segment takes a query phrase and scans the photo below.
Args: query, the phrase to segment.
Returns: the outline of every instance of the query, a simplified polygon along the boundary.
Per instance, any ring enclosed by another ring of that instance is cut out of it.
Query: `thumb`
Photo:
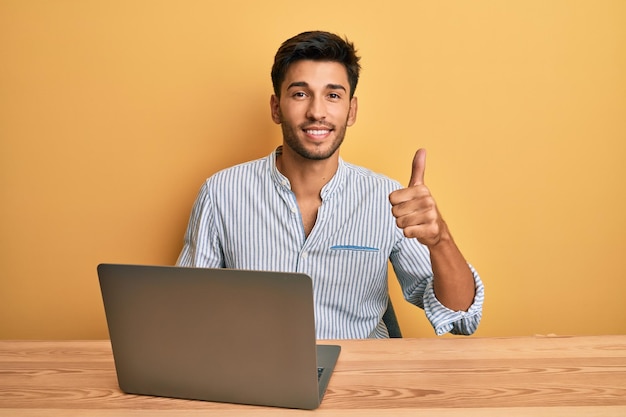
[[[416,153],[413,160],[411,178],[409,183],[409,187],[420,185],[424,184],[425,162],[426,158],[426,149],[419,149]]]

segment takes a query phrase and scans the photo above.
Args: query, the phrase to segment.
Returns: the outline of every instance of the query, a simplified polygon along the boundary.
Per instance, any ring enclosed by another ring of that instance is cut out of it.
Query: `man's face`
[[[353,125],[356,120],[357,104],[356,97],[350,98],[350,88],[346,70],[342,64],[335,62],[323,62],[307,60],[301,60],[290,65],[282,84],[280,98],[273,95],[271,101],[272,119],[282,127],[284,145],[289,147],[303,158],[313,160],[323,160],[335,155],[345,136],[346,127]]]

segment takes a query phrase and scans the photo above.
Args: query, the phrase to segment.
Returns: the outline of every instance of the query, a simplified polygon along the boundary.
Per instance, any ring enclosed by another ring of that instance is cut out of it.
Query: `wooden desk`
[[[626,335],[589,337],[454,338],[339,341],[343,348],[338,364],[321,407],[314,411],[293,410],[130,395],[123,394],[118,388],[109,341],[0,341],[0,416],[22,417],[43,416],[135,416],[309,416],[315,414],[330,416],[504,416],[619,416],[626,417]]]

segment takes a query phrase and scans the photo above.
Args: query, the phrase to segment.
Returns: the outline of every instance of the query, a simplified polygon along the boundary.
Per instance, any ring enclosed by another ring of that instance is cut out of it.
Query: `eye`
[[[335,101],[339,100],[341,99],[341,95],[337,93],[329,93],[328,96],[329,99]]]
[[[293,92],[292,97],[293,97],[297,99],[303,99],[307,97],[306,93],[301,91],[298,91],[294,93]]]

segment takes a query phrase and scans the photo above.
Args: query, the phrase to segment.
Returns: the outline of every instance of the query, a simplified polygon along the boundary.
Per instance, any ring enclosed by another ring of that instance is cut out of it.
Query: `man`
[[[390,259],[406,300],[424,309],[437,333],[472,334],[481,319],[484,290],[479,276],[465,260],[453,240],[424,181],[425,151],[420,149],[414,157],[412,174],[408,189],[383,176],[345,162],[338,155],[347,128],[355,123],[358,106],[355,94],[360,68],[353,44],[327,32],[305,32],[285,41],[277,52],[271,74],[274,90],[270,103],[271,117],[282,129],[284,143],[267,157],[230,168],[215,174],[203,184],[193,209],[178,265],[185,266],[303,272],[313,278],[317,338],[322,339],[389,337],[382,318],[388,302],[387,269]]]

